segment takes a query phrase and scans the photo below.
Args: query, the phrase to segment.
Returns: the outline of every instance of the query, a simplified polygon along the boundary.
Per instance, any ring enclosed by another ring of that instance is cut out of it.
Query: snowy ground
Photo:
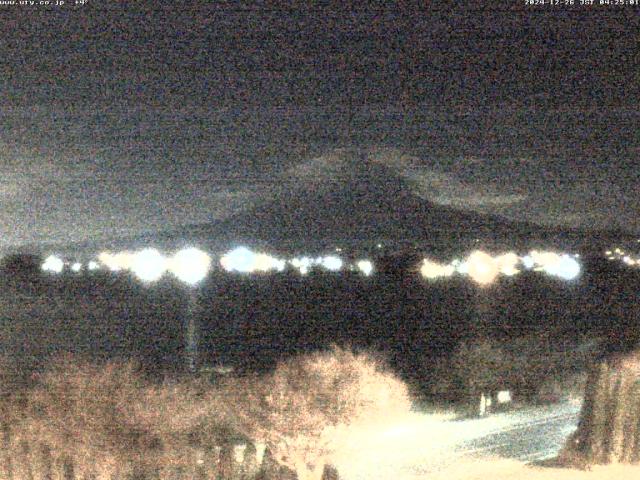
[[[391,426],[382,424],[353,431],[340,454],[334,461],[344,480],[405,479],[431,478],[434,474],[443,473],[471,460],[492,458],[515,461],[519,464],[554,457],[566,439],[576,429],[580,406],[577,402],[565,402],[543,407],[531,407],[511,412],[497,413],[483,418],[458,420],[449,417],[416,413]]]

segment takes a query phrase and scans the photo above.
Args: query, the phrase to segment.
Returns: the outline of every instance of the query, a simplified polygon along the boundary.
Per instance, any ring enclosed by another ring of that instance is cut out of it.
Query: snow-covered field
[[[344,480],[403,479],[433,478],[437,475],[459,474],[463,465],[498,464],[513,469],[516,465],[523,469],[521,473],[533,471],[531,467],[524,467],[525,463],[555,456],[566,439],[577,426],[580,403],[565,402],[559,404],[541,407],[530,407],[476,419],[457,419],[451,414],[434,415],[414,413],[391,425],[383,421],[364,427],[353,429],[345,439],[343,448],[333,461]],[[468,472],[473,475],[474,467]],[[470,478],[488,478],[474,476]]]

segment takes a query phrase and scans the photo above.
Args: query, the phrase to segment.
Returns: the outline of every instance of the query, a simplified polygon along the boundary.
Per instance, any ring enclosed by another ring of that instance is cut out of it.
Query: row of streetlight
[[[616,249],[604,251],[607,259],[612,260],[618,260],[629,266],[640,266],[640,256],[631,253],[626,251],[619,247],[614,248]]]
[[[421,275],[428,280],[433,280],[458,274],[466,275],[479,285],[484,286],[494,283],[500,275],[509,276],[517,275],[524,269],[528,270],[541,271],[564,280],[573,280],[580,274],[581,266],[577,259],[580,255],[559,254],[555,252],[533,250],[525,256],[518,256],[514,251],[495,256],[477,249],[464,260],[457,259],[448,264],[442,264],[429,259],[424,259],[420,268]]]
[[[424,278],[432,280],[457,274],[467,275],[479,285],[487,285],[493,283],[499,275],[512,276],[524,270],[541,271],[564,280],[572,280],[580,274],[581,266],[577,259],[579,255],[560,254],[555,252],[533,250],[525,256],[519,256],[514,251],[494,256],[477,249],[464,259],[456,259],[448,264],[442,264],[425,258],[420,266],[420,272]],[[136,252],[102,253],[98,256],[99,263],[93,260],[88,263],[88,270],[97,270],[101,264],[113,271],[130,270],[142,281],[147,283],[159,280],[168,271],[186,284],[195,284],[204,279],[212,267],[212,259],[208,254],[196,248],[189,248],[181,250],[171,257],[166,257],[153,247]],[[238,247],[224,254],[220,259],[220,266],[227,272],[251,273],[283,271],[289,264],[303,275],[308,273],[312,267],[320,267],[330,271],[340,271],[345,265],[341,258],[336,255],[316,257],[303,256],[287,260],[275,257],[265,253],[255,252],[245,247]],[[44,261],[42,268],[47,271],[60,272],[64,269],[64,261],[52,254]],[[363,259],[354,263],[350,268],[368,276],[374,272],[374,266],[370,260]],[[83,266],[77,262],[71,265],[71,271],[80,272]],[[620,250],[616,248],[616,254],[623,254]]]
[[[148,248],[135,252],[126,251],[117,253],[103,252],[98,257],[98,263],[94,259],[88,263],[88,270],[95,270],[103,266],[114,272],[126,270],[133,272],[142,282],[153,282],[159,280],[167,271],[186,283],[196,283],[207,275],[212,265],[212,259],[207,253],[195,248],[182,249],[172,257],[166,257],[156,249]],[[220,265],[225,271],[241,273],[255,273],[275,271],[283,272],[288,264],[303,275],[307,274],[311,268],[318,267],[335,272],[345,268],[345,262],[336,255],[313,257],[304,256],[286,260],[264,253],[254,252],[245,247],[238,247],[224,254],[220,259]],[[63,272],[66,263],[56,255],[49,255],[42,264],[43,270],[55,273]],[[350,267],[368,277],[373,271],[373,262],[364,259],[356,262]],[[71,265],[71,270],[77,273],[82,270],[82,263],[76,262]]]
[[[149,248],[134,252],[122,252],[114,254],[107,252],[101,253],[98,258],[99,262],[94,260],[88,262],[87,269],[91,271],[99,269],[101,264],[113,271],[131,270],[141,281],[148,283],[158,281],[165,273],[169,272],[186,284],[196,284],[206,277],[211,267],[212,260],[208,254],[196,248],[189,248],[181,250],[171,257],[166,257],[154,248]],[[46,258],[41,266],[43,270],[55,273],[61,273],[65,267],[65,263],[59,256],[51,255]],[[80,262],[74,262],[70,267],[72,271],[78,273],[84,268]]]

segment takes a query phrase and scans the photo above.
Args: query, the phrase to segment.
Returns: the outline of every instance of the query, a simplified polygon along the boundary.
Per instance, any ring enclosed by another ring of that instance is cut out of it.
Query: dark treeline
[[[482,290],[460,277],[429,283],[414,272],[379,273],[370,277],[347,273],[332,274],[313,272],[304,277],[294,273],[245,276],[215,272],[198,290],[198,319],[200,330],[200,363],[233,365],[240,369],[266,370],[283,357],[336,344],[367,348],[383,353],[403,376],[419,384],[424,381],[435,358],[448,356],[461,341],[484,336],[505,343],[519,337],[550,335],[557,341],[553,348],[560,349],[578,335],[609,337],[611,345],[634,342],[638,317],[636,305],[638,273],[601,260],[586,260],[586,269],[577,282],[562,282],[538,273],[527,272],[512,278],[503,278],[496,284]],[[91,359],[136,358],[151,373],[180,370],[184,365],[184,320],[189,293],[179,282],[169,279],[145,286],[128,274],[97,273],[79,275],[71,274],[4,277],[0,326],[1,351],[25,373],[44,367],[51,356],[68,351]]]

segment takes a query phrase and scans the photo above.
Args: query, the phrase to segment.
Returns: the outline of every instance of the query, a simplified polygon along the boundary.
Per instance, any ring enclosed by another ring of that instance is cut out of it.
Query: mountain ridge
[[[461,249],[476,247],[491,248],[505,247],[514,248],[548,244],[564,247],[576,244],[584,245],[599,238],[626,237],[632,234],[612,231],[588,231],[583,228],[570,228],[538,225],[532,222],[512,220],[497,214],[480,213],[451,206],[438,205],[416,192],[414,186],[394,168],[371,157],[369,150],[335,150],[285,171],[270,188],[267,200],[223,219],[131,235],[74,243],[79,248],[116,248],[128,245],[138,247],[146,245],[177,248],[195,243],[207,245],[211,248],[224,249],[240,244],[280,251],[335,248],[342,245],[369,251],[377,243],[417,247],[421,245],[449,249],[457,245]]]

